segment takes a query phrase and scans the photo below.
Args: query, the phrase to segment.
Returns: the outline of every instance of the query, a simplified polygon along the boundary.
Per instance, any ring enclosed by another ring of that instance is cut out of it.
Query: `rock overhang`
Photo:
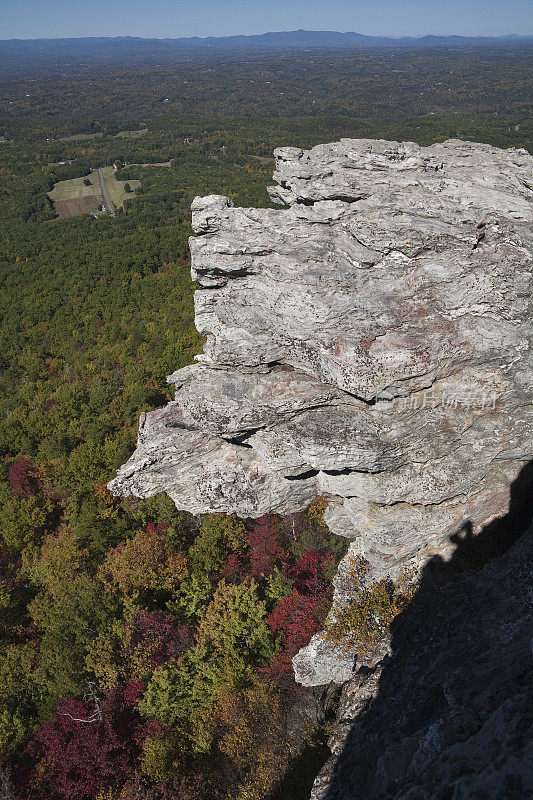
[[[196,513],[220,511],[248,516],[298,511],[320,493],[330,501],[327,519],[331,529],[352,539],[354,548],[372,564],[375,576],[398,573],[406,563],[421,563],[436,552],[445,552],[453,532],[471,518],[479,525],[505,509],[506,489],[531,453],[531,243],[533,158],[523,150],[508,150],[453,140],[425,148],[414,144],[366,140],[343,140],[306,151],[291,147],[277,150],[272,198],[287,205],[282,209],[236,209],[226,197],[213,195],[193,201],[192,275],[201,287],[195,294],[195,325],[208,339],[198,362],[171,375],[177,395],[167,408],[142,416],[137,450],[109,487],[117,494],[145,497],[166,490],[178,507]]]

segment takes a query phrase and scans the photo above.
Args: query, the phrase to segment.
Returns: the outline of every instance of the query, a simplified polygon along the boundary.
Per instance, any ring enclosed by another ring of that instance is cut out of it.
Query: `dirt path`
[[[102,193],[105,201],[106,208],[110,214],[114,214],[115,210],[114,206],[110,198],[105,184],[105,180],[102,172],[102,168],[98,168],[98,176]]]

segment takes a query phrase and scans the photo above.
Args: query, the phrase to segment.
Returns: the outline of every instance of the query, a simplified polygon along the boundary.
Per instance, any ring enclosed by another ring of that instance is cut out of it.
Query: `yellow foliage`
[[[390,579],[385,579],[367,586],[363,583],[368,571],[368,567],[361,557],[353,555],[344,567],[344,581],[353,593],[357,592],[356,596],[342,605],[335,606],[325,625],[322,635],[326,641],[340,651],[343,657],[351,658],[357,653],[360,657],[372,650],[378,643],[394,619],[405,607],[414,594],[412,580],[415,571],[405,570],[396,584]]]
[[[129,786],[127,786],[121,789],[115,788],[107,788],[99,791],[94,800],[135,800],[137,794],[136,790],[131,790]]]
[[[116,790],[110,789],[105,789],[98,792],[96,796],[95,800],[119,800],[120,796]]]
[[[113,496],[107,487],[107,485],[104,480],[103,482],[96,482],[94,489],[94,496],[96,500],[101,506],[100,513],[102,517],[109,519],[113,519],[114,515],[119,504],[119,500]]]
[[[327,501],[323,498],[319,496],[310,505],[307,510],[307,515],[310,519],[314,519],[317,523],[323,527],[327,527],[325,522],[323,516],[328,506]]]
[[[149,736],[143,742],[141,758],[140,760],[141,772],[157,782],[163,782],[176,773],[176,767],[175,763],[176,755],[174,747],[165,739]]]
[[[255,683],[232,702],[221,707],[220,711],[227,724],[227,730],[219,743],[220,750],[231,759],[238,783],[238,787],[230,796],[228,800],[265,800],[286,769],[290,760],[291,754],[283,722],[283,712],[279,697],[269,682],[256,679]]]
[[[154,591],[174,591],[188,574],[186,556],[172,550],[164,534],[156,530],[139,531],[134,538],[110,551],[99,571],[99,577],[106,586],[126,597],[137,598],[141,592]]]
[[[86,661],[87,669],[95,674],[101,689],[106,692],[112,691],[125,676],[126,668],[124,661],[124,651],[127,646],[127,639],[131,638],[131,632],[122,621],[117,621],[111,628],[101,632],[89,646]]]
[[[24,567],[34,583],[41,586],[52,598],[57,599],[62,596],[66,587],[73,582],[83,569],[87,552],[79,549],[75,531],[66,526],[59,529],[57,534],[46,536],[39,551],[30,552],[26,551],[23,557]]]
[[[158,649],[159,643],[156,637],[147,636],[136,642],[133,636],[135,629],[131,620],[131,614],[127,613],[123,620],[115,620],[111,626],[100,632],[98,636],[90,643],[85,661],[87,669],[95,675],[102,691],[109,692],[116,688],[119,683],[126,684],[131,680],[138,679],[145,680],[151,676],[154,670],[154,656]]]
[[[235,659],[237,649],[245,648],[248,652],[257,650],[258,654],[268,647],[268,630],[265,623],[266,611],[264,602],[259,599],[257,592],[257,586],[253,580],[248,584],[233,585],[221,580],[216,589],[212,601],[200,617],[198,636],[198,647],[208,649],[221,654],[225,652]]]
[[[2,502],[2,523],[0,533],[0,542],[2,539],[8,549],[23,551],[26,547],[32,547],[34,542],[39,540],[42,531],[46,526],[50,516],[53,512],[53,505],[44,497],[10,497]]]

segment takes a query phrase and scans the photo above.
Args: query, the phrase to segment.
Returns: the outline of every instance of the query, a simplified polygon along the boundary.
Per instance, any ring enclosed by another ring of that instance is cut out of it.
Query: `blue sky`
[[[533,3],[529,0],[184,0],[0,0],[0,38],[44,38],[72,36],[106,36],[129,35],[148,37],[165,37],[249,34],[295,29],[355,31],[366,34],[405,35],[439,34],[492,35],[511,33],[533,34]]]

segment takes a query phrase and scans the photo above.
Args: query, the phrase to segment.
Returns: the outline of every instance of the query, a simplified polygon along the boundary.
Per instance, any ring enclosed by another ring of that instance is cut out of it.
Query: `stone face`
[[[167,379],[175,385],[180,408],[189,425],[223,436],[229,437],[247,434],[251,431],[265,428],[298,415],[303,411],[324,406],[332,406],[336,400],[342,401],[342,393],[333,387],[324,385],[311,376],[295,372],[290,368],[278,366],[263,374],[242,373],[235,370],[214,370],[202,365],[194,365],[181,369]]]
[[[531,269],[533,158],[526,152],[452,140],[425,148],[409,143],[346,139],[306,151],[287,147],[276,150],[276,186],[269,190],[272,198],[287,205],[282,210],[234,208],[228,198],[212,195],[193,202],[192,275],[201,287],[195,294],[195,325],[208,340],[196,364],[170,375],[177,397],[165,409],[142,415],[137,449],[109,486],[117,494],[145,497],[166,491],[180,508],[196,513],[220,511],[249,516],[300,511],[319,493],[330,501],[326,519],[332,530],[353,540],[352,548],[371,564],[371,579],[399,575],[407,565],[419,567],[435,554],[451,552],[450,539],[468,523],[474,532],[507,509],[510,484],[531,455]],[[295,658],[296,679],[310,686],[344,679],[353,666],[344,665],[316,639]],[[336,583],[337,602],[343,595],[342,581]]]
[[[531,682],[532,678],[531,643],[533,620],[531,613],[533,530],[529,531],[508,551],[479,570],[441,574],[439,581],[429,580],[393,624],[386,641],[382,642],[368,662],[343,686],[337,721],[329,745],[333,754],[317,776],[310,800],[342,800],[390,798],[396,800],[432,800],[439,797],[500,799],[510,797],[525,798],[533,795]],[[461,544],[452,562],[463,552]]]

